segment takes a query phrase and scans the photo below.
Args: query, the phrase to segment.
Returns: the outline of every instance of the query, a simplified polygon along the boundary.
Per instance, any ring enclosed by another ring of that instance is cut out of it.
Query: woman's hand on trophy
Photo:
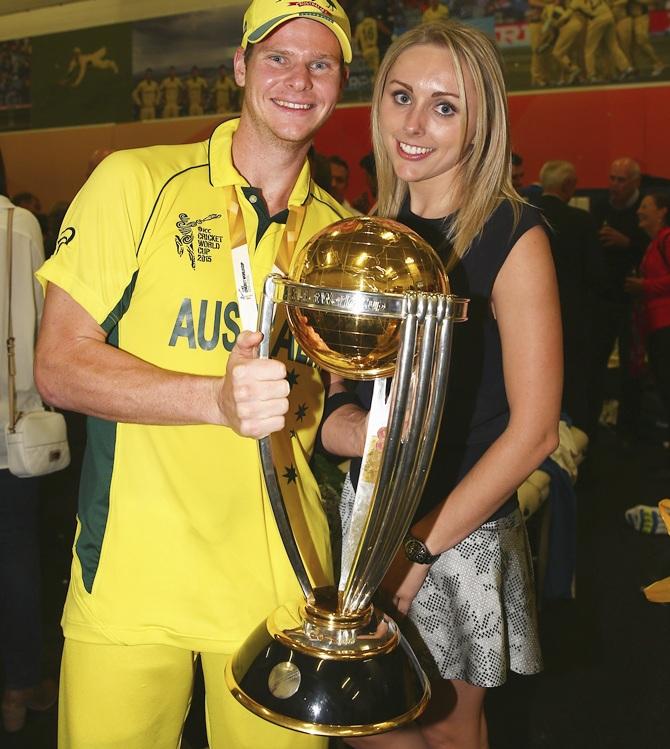
[[[277,360],[256,358],[258,347],[262,339],[262,333],[258,332],[243,331],[238,337],[227,364],[226,373],[216,394],[217,402],[223,417],[223,423],[242,436],[259,439],[284,428],[285,416],[289,407],[288,397],[290,389],[286,376],[286,369],[283,363]]]
[[[430,569],[430,565],[413,563],[407,559],[402,547],[396,555],[381,584],[381,588],[386,597],[392,604],[397,613],[404,616],[408,613],[413,601],[423,584]]]

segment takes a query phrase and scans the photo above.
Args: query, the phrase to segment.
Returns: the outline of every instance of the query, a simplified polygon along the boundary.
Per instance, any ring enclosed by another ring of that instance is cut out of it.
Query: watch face
[[[410,537],[405,544],[405,552],[409,560],[417,562],[423,562],[426,555],[424,545],[418,540]]]

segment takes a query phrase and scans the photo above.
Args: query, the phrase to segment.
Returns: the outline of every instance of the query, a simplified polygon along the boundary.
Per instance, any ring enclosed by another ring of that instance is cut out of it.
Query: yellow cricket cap
[[[317,21],[328,27],[336,36],[341,46],[345,63],[351,62],[352,56],[350,22],[345,12],[336,0],[253,0],[244,15],[243,32],[241,47],[246,49],[247,45],[259,42],[281,24],[299,17]]]

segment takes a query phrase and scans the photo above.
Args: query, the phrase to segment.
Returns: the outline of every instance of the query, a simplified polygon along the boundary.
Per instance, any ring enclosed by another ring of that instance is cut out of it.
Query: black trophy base
[[[344,649],[336,647],[332,650],[328,644],[306,637],[302,627],[281,632],[279,637],[271,617],[255,630],[229,662],[226,671],[227,685],[238,701],[256,715],[283,727],[311,734],[329,736],[364,736],[392,730],[418,717],[425,708],[430,697],[429,683],[413,652],[391,618],[384,617],[384,625],[393,633],[393,646],[389,648],[388,643],[375,652],[374,634],[364,634]]]

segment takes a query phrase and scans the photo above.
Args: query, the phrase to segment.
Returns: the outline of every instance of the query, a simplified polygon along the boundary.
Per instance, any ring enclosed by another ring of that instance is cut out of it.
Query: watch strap
[[[426,564],[433,564],[439,558],[440,554],[432,554],[429,550],[424,542],[408,533],[404,539],[403,546],[406,558],[413,563]]]

